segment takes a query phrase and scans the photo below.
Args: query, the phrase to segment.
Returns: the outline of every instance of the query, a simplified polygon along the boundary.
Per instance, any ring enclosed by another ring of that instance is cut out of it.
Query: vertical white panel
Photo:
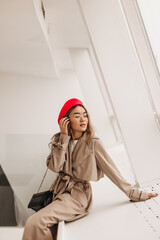
[[[92,67],[88,53],[89,52],[85,49],[72,49],[70,50],[73,61],[77,76],[78,76],[80,85],[84,95],[88,108],[88,110],[91,116],[91,120],[96,131],[96,135],[101,138],[102,138],[107,147],[115,144],[116,143],[116,139],[112,128],[110,122],[107,109],[105,107],[100,91],[95,74]]]
[[[160,136],[153,114],[152,110],[144,84],[141,70],[136,57],[123,17],[119,3],[115,0],[80,0],[81,9],[89,30],[98,58],[102,68],[113,104],[123,134],[125,146],[128,151],[130,158],[136,172],[139,183],[160,177],[159,176]]]
[[[160,113],[160,77],[158,69],[153,53],[154,47],[153,50],[152,50],[147,33],[144,26],[140,11],[136,2],[137,1],[133,1],[129,0],[125,1],[121,0],[121,7],[122,11],[124,14],[124,19],[128,28],[128,31],[131,37],[132,43],[135,49],[135,53],[137,57],[137,61],[138,61],[141,68],[142,73],[146,89],[150,102],[152,106],[154,117],[155,115],[155,120],[158,120],[158,113]],[[157,124],[160,129],[160,121],[157,121]],[[147,2],[143,3],[146,4]]]

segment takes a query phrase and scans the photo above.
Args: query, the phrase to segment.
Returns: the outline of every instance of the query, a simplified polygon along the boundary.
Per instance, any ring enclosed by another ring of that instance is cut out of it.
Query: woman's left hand
[[[159,195],[156,193],[148,193],[146,201],[147,200],[151,198],[151,197],[155,197]]]

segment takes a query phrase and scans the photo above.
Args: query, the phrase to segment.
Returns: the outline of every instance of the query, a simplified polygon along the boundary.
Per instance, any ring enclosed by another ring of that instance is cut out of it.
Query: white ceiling
[[[48,47],[41,28],[40,24],[39,24],[32,0],[16,0],[12,1],[8,0],[0,0],[0,30],[1,34],[0,39],[0,71],[19,74],[24,74],[45,77],[55,77],[55,73],[54,68]]]
[[[55,66],[54,65],[43,33],[34,8],[33,0],[16,0],[12,1],[8,0],[0,0],[0,29],[1,33],[0,42],[0,71],[14,73],[56,78]],[[55,61],[59,68],[73,68],[69,53],[69,48],[85,48],[89,46],[89,42],[85,27],[78,8],[77,1],[75,0],[44,0],[43,2],[45,10],[45,20],[48,27],[49,38],[54,52]]]
[[[47,24],[49,28],[49,35],[54,46],[58,48],[85,48],[89,46],[89,41],[88,37],[83,20],[81,16],[79,8],[76,0],[43,0],[46,15],[45,19]]]

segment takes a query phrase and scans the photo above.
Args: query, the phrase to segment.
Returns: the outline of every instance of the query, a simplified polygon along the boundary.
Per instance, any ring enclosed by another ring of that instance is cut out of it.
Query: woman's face
[[[69,116],[70,120],[70,125],[72,130],[75,131],[82,131],[80,132],[86,131],[88,123],[88,115],[84,108],[80,106],[78,106],[74,108],[71,112]]]

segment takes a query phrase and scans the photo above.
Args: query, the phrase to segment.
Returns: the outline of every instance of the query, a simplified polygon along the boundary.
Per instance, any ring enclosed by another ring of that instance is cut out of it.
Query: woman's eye
[[[88,117],[88,114],[84,114],[83,118],[84,117]],[[80,118],[80,115],[76,115],[75,118]]]

